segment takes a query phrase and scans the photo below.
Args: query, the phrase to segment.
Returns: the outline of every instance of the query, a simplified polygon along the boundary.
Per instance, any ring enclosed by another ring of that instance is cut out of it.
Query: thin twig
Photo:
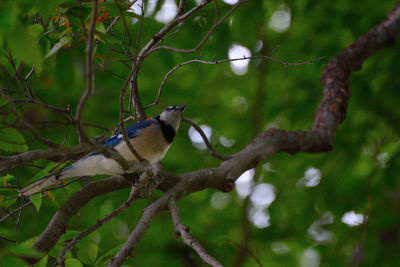
[[[34,98],[33,95],[31,88],[30,88],[28,80],[33,73],[35,69],[34,65],[33,65],[29,73],[28,73],[24,79],[25,86],[28,93],[29,98],[33,99]]]
[[[261,264],[260,258],[253,253],[249,248],[243,246],[236,242],[229,240],[229,241],[231,244],[236,246],[241,250],[247,253],[257,262],[260,267],[263,267],[262,262]]]
[[[211,155],[223,161],[230,159],[230,157],[226,156],[224,156],[216,152],[212,147],[207,137],[201,127],[199,126],[193,121],[187,118],[184,118],[183,116],[182,121],[187,123],[193,127],[201,136],[205,144]]]
[[[239,6],[245,2],[249,1],[247,0],[239,0],[225,15],[224,17],[214,23],[210,29],[200,42],[194,48],[190,49],[181,49],[173,47],[167,46],[159,46],[152,49],[148,52],[148,54],[152,53],[155,51],[162,49],[170,50],[175,52],[184,53],[190,53],[197,52],[206,42],[210,37],[217,27],[225,21]],[[217,5],[216,12],[216,16],[218,16],[218,7]]]
[[[120,51],[116,49],[111,47],[112,48],[108,48],[109,50],[119,54],[126,55],[124,51]]]
[[[129,197],[129,198],[116,209],[106,215],[105,215],[103,219],[99,220],[91,226],[80,233],[72,239],[64,242],[70,242],[59,254],[57,261],[58,264],[62,267],[65,265],[65,256],[67,252],[72,250],[79,241],[99,228],[108,222],[112,219],[119,215],[127,209],[138,199],[144,197],[142,190],[146,190],[150,181],[156,176],[161,175],[158,173],[155,174],[152,172],[149,173],[149,168],[153,168],[147,164],[142,164],[141,166],[137,166],[139,169],[144,168],[144,170],[138,181],[136,185],[133,183]]]
[[[66,266],[65,265],[65,257],[66,253],[72,250],[79,241],[99,228],[108,222],[113,218],[117,216],[131,206],[136,199],[133,196],[133,194],[130,194],[129,198],[119,207],[106,215],[103,219],[99,220],[94,224],[85,230],[80,233],[71,240],[69,244],[65,246],[59,254],[57,259],[57,263],[62,267]]]
[[[219,14],[219,10],[218,1],[216,0],[214,0],[215,6],[215,16],[214,23],[215,25],[218,21]]]
[[[26,197],[22,197],[21,202],[21,206],[20,204],[21,209],[19,211],[17,219],[15,224],[14,239],[16,242],[17,238],[18,228],[19,224],[22,214],[25,198]]]
[[[248,57],[244,56],[240,58],[227,59],[217,60],[219,61],[210,60],[212,61],[200,60],[198,56],[198,58],[187,61],[179,64],[170,70],[168,71],[160,85],[157,96],[154,102],[146,106],[145,105],[145,109],[154,106],[158,104],[161,97],[162,91],[166,81],[172,73],[183,66],[188,65],[186,64],[196,63],[216,65],[222,63],[237,61],[244,60],[261,59],[265,59],[277,62],[283,64],[286,68],[289,66],[296,66],[308,64],[317,61],[324,59],[326,57],[321,57],[316,59],[312,59],[307,61],[299,62],[287,62],[274,58],[270,56],[265,56],[261,55],[259,56],[250,56]],[[272,51],[275,52],[275,50]]]
[[[103,71],[110,74],[123,80],[125,80],[125,77],[122,76],[118,74],[112,72],[105,69],[103,69]]]
[[[118,21],[120,17],[121,16],[117,16],[108,27],[105,32],[106,33],[108,33]]]
[[[142,5],[140,6],[141,10],[141,13],[139,27],[135,44],[135,53],[137,56],[139,47],[140,41],[140,40],[142,32],[144,17],[144,3],[142,0]]]
[[[132,38],[130,34],[130,31],[127,24],[126,19],[125,21],[124,11],[120,6],[118,2],[115,0],[114,0],[114,4],[116,5],[119,10],[120,14],[120,17],[122,17],[123,24],[125,28],[125,32],[128,37],[128,47],[131,48],[132,42]],[[132,5],[138,0],[136,0],[132,2],[131,5]],[[121,45],[123,42],[122,40],[122,42]]]
[[[56,148],[60,146],[60,145],[49,140],[45,138],[41,137],[41,135],[35,131],[34,127],[29,123],[19,118],[18,119],[19,123],[21,124],[23,129],[27,129],[34,135],[35,139],[49,147],[54,148]]]
[[[21,76],[20,78],[19,73],[16,66],[13,58],[11,54],[7,55],[9,56],[6,56],[8,60],[11,65],[14,72],[15,80],[16,80],[19,87],[22,93],[24,91],[21,81]]]
[[[92,93],[94,89],[94,81],[93,62],[92,60],[93,56],[94,34],[95,30],[95,26],[97,18],[98,0],[93,0],[92,15],[90,23],[89,30],[87,33],[86,38],[87,45],[86,46],[86,88],[81,97],[77,108],[76,117],[75,115],[76,128],[81,142],[89,142],[89,141],[82,127],[81,121],[82,119],[83,110],[87,101]]]
[[[177,26],[176,30],[172,31],[171,33],[167,34],[162,38],[160,38],[159,42],[156,44],[158,44],[172,37],[176,34],[181,31],[185,24],[183,22],[181,23]]]
[[[59,145],[46,139],[41,137],[41,135],[37,133],[30,123],[26,122],[25,120],[21,119],[17,111],[17,109],[15,105],[15,101],[9,96],[2,93],[2,97],[6,98],[9,100],[9,104],[11,109],[15,115],[16,119],[15,123],[16,122],[19,122],[23,127],[23,129],[28,129],[35,137],[35,139],[51,148],[55,148],[59,147]],[[18,128],[18,126],[11,124],[7,125],[10,127]]]
[[[191,9],[187,12],[180,16],[175,18],[154,35],[152,39],[142,48],[140,52],[137,56],[135,62],[132,67],[131,71],[122,87],[120,95],[120,123],[122,127],[124,125],[123,120],[124,109],[123,102],[125,93],[129,84],[134,81],[137,80],[137,76],[141,65],[144,59],[152,48],[159,43],[160,39],[162,38],[177,25],[183,21],[187,19],[196,12],[208,4],[212,0],[203,0],[201,3]],[[146,117],[144,110],[139,97],[138,98],[135,107],[136,115],[139,120],[144,120]],[[122,130],[123,136],[125,141],[128,142],[129,140],[126,135],[124,128]],[[132,152],[131,146],[129,146],[129,147]]]
[[[28,98],[30,99],[15,99],[14,102],[19,103],[19,102],[24,103],[32,103],[49,110],[52,111],[54,111],[59,113],[63,113],[65,114],[69,112],[65,109],[58,107],[49,105],[49,104],[39,101],[33,98]]]
[[[17,208],[11,211],[6,211],[7,213],[7,215],[3,216],[0,220],[0,222],[2,222],[17,212],[26,207],[32,204],[32,203],[31,199],[30,201],[21,206],[20,206]],[[44,194],[40,197],[43,198],[48,197],[46,196],[48,195]]]
[[[75,182],[81,179],[83,177],[78,177],[74,178],[66,183],[63,183],[65,184],[49,187],[51,188],[43,189],[42,191],[36,192],[39,193],[43,193],[56,190],[62,188],[63,188],[69,185],[70,184]]]
[[[181,220],[178,206],[177,202],[174,198],[170,198],[168,202],[168,206],[171,213],[172,220],[174,225],[175,234],[178,236],[180,235],[185,244],[193,248],[198,254],[204,262],[214,267],[222,267],[223,265],[216,259],[209,254],[207,252],[199,242],[189,234],[189,228],[184,225]]]
[[[176,16],[177,17],[181,16],[184,12],[185,7],[186,3],[186,0],[180,0],[177,13]]]
[[[84,33],[84,36],[87,36],[87,31],[85,26],[85,22],[83,17],[83,13],[82,0],[78,0],[79,4],[79,18],[81,22],[81,27]],[[59,18],[60,20],[60,17]],[[58,26],[58,23],[57,24]]]
[[[6,237],[0,236],[0,239],[2,239],[9,242],[16,243],[16,240],[13,240]]]
[[[120,96],[119,109],[120,107],[120,120],[121,132],[123,136],[123,138],[129,149],[131,153],[135,156],[138,161],[138,162],[142,162],[144,160],[135,149],[130,141],[125,128],[124,113],[124,98],[125,90],[122,90]],[[138,116],[137,114],[136,112],[136,116]],[[124,88],[126,89],[125,85]]]

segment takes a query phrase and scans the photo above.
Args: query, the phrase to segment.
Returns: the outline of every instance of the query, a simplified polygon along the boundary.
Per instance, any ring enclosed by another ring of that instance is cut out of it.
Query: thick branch
[[[131,182],[123,177],[119,176],[95,181],[89,184],[78,191],[60,207],[44,231],[35,242],[32,247],[42,252],[47,253],[52,249],[66,229],[66,226],[70,218],[77,214],[78,211],[92,199],[97,196],[131,186]]]
[[[370,57],[384,48],[393,45],[395,41],[400,35],[400,1],[398,1],[395,7],[388,15],[384,21],[360,37],[352,44],[342,51],[333,57],[324,69],[321,79],[321,81],[324,86],[324,94],[323,99],[320,103],[316,113],[313,130],[322,130],[330,132],[333,138],[337,130],[338,125],[344,120],[347,108],[347,103],[351,95],[349,84],[349,77],[352,72],[361,68],[362,64]]]
[[[143,215],[133,231],[129,236],[123,247],[121,249],[116,255],[117,256],[113,257],[107,267],[114,267],[121,266],[125,261],[128,257],[133,255],[133,251],[149,227],[151,222],[157,213],[162,210],[165,206],[166,201],[168,200],[168,196],[164,195],[163,197],[154,202],[143,211]]]
[[[130,207],[135,201],[143,196],[142,190],[147,188],[149,181],[154,175],[149,169],[150,166],[145,166],[146,170],[142,174],[139,179],[138,185],[132,185],[132,189],[128,199],[118,208],[109,213],[102,219],[97,221],[91,226],[73,238],[69,244],[61,251],[58,257],[57,262],[61,267],[65,266],[65,257],[66,253],[74,248],[77,243],[85,237],[93,232],[108,222],[112,219],[120,214]]]
[[[27,164],[39,159],[46,159],[55,161],[59,161],[65,159],[73,158],[88,152],[91,150],[91,146],[88,144],[83,144],[73,147],[58,147],[57,149],[41,150],[34,150],[8,157],[4,156],[0,156],[0,171],[6,170],[15,167],[15,166]]]

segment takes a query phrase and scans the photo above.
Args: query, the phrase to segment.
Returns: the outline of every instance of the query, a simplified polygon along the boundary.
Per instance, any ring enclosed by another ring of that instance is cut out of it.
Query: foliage
[[[192,194],[179,202],[183,223],[190,226],[191,234],[215,257],[227,266],[234,266],[244,236],[248,235],[246,246],[266,266],[314,266],[314,262],[327,266],[345,266],[356,260],[358,247],[362,247],[361,262],[362,266],[394,266],[400,261],[399,246],[399,184],[400,158],[399,128],[400,114],[398,107],[400,80],[396,79],[399,69],[398,43],[368,60],[361,70],[353,75],[350,86],[353,92],[345,121],[340,127],[332,151],[326,154],[274,155],[255,170],[254,186],[267,183],[273,185],[276,196],[271,205],[262,211],[269,216],[269,226],[260,228],[245,220],[254,208],[251,199],[242,199],[235,190],[227,195],[210,189]],[[212,129],[211,142],[215,150],[225,155],[233,154],[246,146],[259,131],[274,127],[288,130],[311,129],[315,111],[322,94],[319,78],[326,61],[382,20],[396,1],[281,1],[250,1],[244,4],[216,29],[212,36],[198,52],[186,54],[165,50],[156,51],[143,62],[138,82],[143,105],[152,104],[166,73],[180,63],[197,58],[209,61],[227,58],[229,49],[234,43],[248,47],[253,55],[267,55],[279,45],[273,56],[287,62],[305,61],[325,56],[325,60],[299,66],[288,67],[272,61],[252,60],[245,75],[234,75],[228,62],[215,65],[189,64],[176,70],[166,81],[159,105],[146,110],[148,116],[155,116],[167,105],[189,103],[184,115]],[[75,112],[85,85],[85,33],[90,22],[92,6],[91,2],[65,1],[43,1],[3,0],[0,4],[0,86],[9,98],[19,99],[21,92],[28,95],[24,79],[34,65],[34,72],[29,78],[29,86],[36,98],[52,106]],[[140,16],[128,11],[129,1],[100,1],[95,34],[95,88],[84,109],[83,120],[89,138],[109,133],[119,123],[119,96],[124,80],[130,72],[129,61],[121,48],[135,50],[135,42],[140,30]],[[16,103],[14,107],[8,97],[0,99],[0,149],[5,157],[25,151],[46,148],[28,127],[9,127],[23,119],[33,126],[42,138],[58,144],[75,145],[80,143],[72,125],[67,118],[68,114],[53,112],[33,103]],[[141,216],[141,210],[161,194],[157,191],[148,199],[140,200],[127,211],[87,237],[67,257],[65,266],[98,266],[107,264],[109,258],[116,253]],[[163,212],[154,219],[150,228],[126,264],[137,266],[196,266],[202,264],[197,254],[175,238],[169,212]],[[17,245],[0,240],[0,266],[22,265],[19,255],[31,256],[30,239],[41,233],[58,207],[88,180],[83,180],[51,193],[54,199],[37,197],[31,201],[35,204],[24,209],[18,228]],[[180,173],[216,166],[220,162],[188,138],[189,125],[182,124],[177,137],[162,163],[168,173]],[[128,189],[96,197],[72,219],[68,227],[72,237],[118,206],[129,197]],[[185,22],[180,31],[165,41],[165,45],[187,49],[195,47],[213,24],[215,7],[212,3]],[[56,166],[40,159],[31,166],[23,166],[2,173],[1,186],[23,184],[45,175]],[[164,1],[156,1],[155,10],[143,19],[139,50],[164,24],[154,19]],[[285,7],[290,9],[290,27],[286,32],[276,32],[269,27],[270,18],[277,10]],[[345,213],[352,210],[368,219],[366,223],[351,227],[340,221]],[[8,219],[0,224],[0,235],[12,239],[15,221]],[[53,266],[56,256],[65,244],[60,240],[57,245],[39,266]],[[311,167],[321,172],[320,182],[313,186],[304,185]],[[0,196],[1,206],[16,208],[19,202],[10,201],[13,195],[2,189]],[[116,17],[123,15],[130,34],[125,36],[125,26],[121,18],[106,34],[108,27]],[[219,14],[225,14],[232,6],[218,0]],[[256,260],[247,254],[246,266],[258,266]],[[186,10],[195,6],[196,1],[187,1]],[[232,140],[232,145],[226,145],[225,139]],[[44,168],[39,176],[37,165]],[[260,101],[260,86],[264,96]],[[261,40],[264,47],[257,50]],[[14,78],[17,69],[20,79]],[[12,111],[16,107],[18,118]],[[126,99],[125,110],[130,106]]]

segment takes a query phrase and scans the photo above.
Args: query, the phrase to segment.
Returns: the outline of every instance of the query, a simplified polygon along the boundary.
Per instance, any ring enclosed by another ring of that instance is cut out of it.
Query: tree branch
[[[118,208],[107,214],[103,219],[99,220],[94,224],[73,238],[69,244],[60,252],[58,257],[57,262],[61,267],[65,267],[65,257],[66,253],[74,248],[77,243],[85,237],[93,232],[108,222],[112,219],[120,214],[130,207],[135,201],[143,196],[141,190],[145,188],[148,184],[150,179],[154,174],[150,174],[145,170],[140,177],[137,185],[132,185],[131,192],[128,199]],[[145,168],[148,169],[149,165]]]
[[[66,225],[71,218],[76,215],[78,211],[92,199],[100,195],[122,189],[130,186],[133,182],[121,176],[114,176],[112,177],[95,181],[90,183],[76,192],[76,193],[61,206],[43,232],[36,240],[32,247],[42,252],[47,253],[52,249],[66,229]],[[39,259],[30,259],[30,262],[35,262]]]
[[[149,53],[152,48],[159,43],[162,37],[164,36],[176,26],[183,21],[187,19],[196,12],[201,9],[208,4],[212,0],[203,0],[201,3],[182,15],[176,17],[153,36],[151,40],[143,47],[137,56],[135,62],[132,67],[131,71],[122,87],[120,97],[120,114],[123,113],[123,101],[126,90],[129,84],[134,81],[137,80],[137,76],[141,65],[144,59]],[[139,120],[144,120],[146,117],[143,106],[137,94],[135,101],[135,109],[136,115]],[[120,123],[123,127],[123,118],[120,117]],[[127,140],[124,134],[124,140],[127,141]]]
[[[46,159],[50,160],[57,161],[61,160],[65,158],[69,159],[71,158],[75,158],[85,153],[91,152],[91,146],[88,144],[82,144],[72,147],[59,147],[55,149],[41,150],[34,150],[8,157],[6,156],[0,156],[0,171],[6,170],[12,168],[16,166],[27,164],[39,159]]]
[[[87,101],[92,93],[94,89],[94,81],[93,62],[92,60],[93,56],[94,34],[95,30],[95,26],[97,18],[98,2],[97,0],[93,0],[92,15],[89,30],[87,33],[86,40],[87,43],[86,48],[86,88],[81,97],[77,108],[76,117],[75,115],[76,128],[81,142],[89,142],[89,141],[82,127],[82,122],[81,124],[83,110]]]
[[[164,36],[177,25],[181,22],[186,19],[209,3],[212,0],[205,0],[201,2],[201,3],[182,15],[177,17],[170,22],[165,26],[157,33],[153,37],[141,50],[137,56],[132,66],[131,71],[121,89],[119,105],[120,111],[120,122],[122,135],[130,150],[140,162],[144,159],[138,154],[130,143],[124,125],[124,98],[128,85],[130,85],[133,97],[134,98],[135,112],[136,117],[140,120],[144,120],[146,116],[143,106],[140,99],[138,90],[137,81],[137,76],[141,65],[144,59],[148,54],[149,50],[159,43],[160,39]]]
[[[159,88],[157,96],[154,102],[146,106],[145,109],[154,106],[158,104],[161,97],[162,91],[166,81],[173,72],[185,65],[193,63],[199,63],[203,64],[216,65],[222,63],[245,60],[264,59],[272,61],[283,64],[287,69],[289,65],[290,66],[296,66],[308,64],[317,61],[324,59],[326,57],[321,57],[301,62],[288,62],[269,56],[265,56],[262,55],[258,56],[250,56],[248,57],[244,56],[240,58],[224,59],[215,61],[213,59],[209,61],[199,59],[200,57],[190,60],[184,62],[177,65],[167,72]]]
[[[192,237],[189,233],[189,228],[184,225],[183,224],[180,217],[179,210],[177,203],[175,199],[171,198],[168,202],[168,205],[174,225],[174,228],[176,236],[181,236],[185,244],[193,248],[198,254],[204,262],[214,267],[218,267],[223,266],[220,262],[210,255],[207,252],[196,239]]]
[[[324,86],[324,95],[317,110],[314,122],[313,130],[322,130],[330,132],[334,138],[338,125],[344,120],[347,108],[347,103],[351,95],[349,87],[349,77],[352,72],[360,69],[363,63],[371,56],[386,47],[393,45],[395,41],[400,35],[400,1],[398,1],[393,10],[389,13],[384,21],[360,37],[352,44],[332,58],[324,69],[322,74],[321,81]]]
[[[193,121],[187,118],[184,118],[183,116],[182,121],[187,123],[193,127],[200,135],[202,138],[205,144],[211,155],[221,160],[228,160],[229,158],[218,153],[213,149],[207,137],[203,131],[200,126],[199,126]]]
[[[167,46],[162,46],[156,47],[150,50],[149,54],[157,50],[165,49],[168,50],[181,53],[190,53],[197,52],[206,42],[210,37],[217,27],[225,21],[240,5],[248,1],[249,0],[239,0],[220,20],[217,20],[218,14],[218,7],[216,3],[216,20],[215,22],[207,33],[199,43],[192,49],[181,49],[173,47]]]
[[[128,256],[132,256],[133,251],[134,249],[149,227],[151,222],[157,213],[165,207],[165,203],[168,198],[169,197],[165,195],[154,202],[144,210],[141,218],[135,228],[129,236],[127,240],[116,256],[112,258],[107,267],[115,267],[120,266],[124,263]]]

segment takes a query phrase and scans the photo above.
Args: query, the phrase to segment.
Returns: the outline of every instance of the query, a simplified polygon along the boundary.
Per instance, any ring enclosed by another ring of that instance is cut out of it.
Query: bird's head
[[[175,131],[176,132],[179,126],[182,116],[182,114],[187,104],[186,103],[180,106],[170,106],[163,111],[159,116],[159,120],[163,121],[163,122],[168,124],[172,126]]]

